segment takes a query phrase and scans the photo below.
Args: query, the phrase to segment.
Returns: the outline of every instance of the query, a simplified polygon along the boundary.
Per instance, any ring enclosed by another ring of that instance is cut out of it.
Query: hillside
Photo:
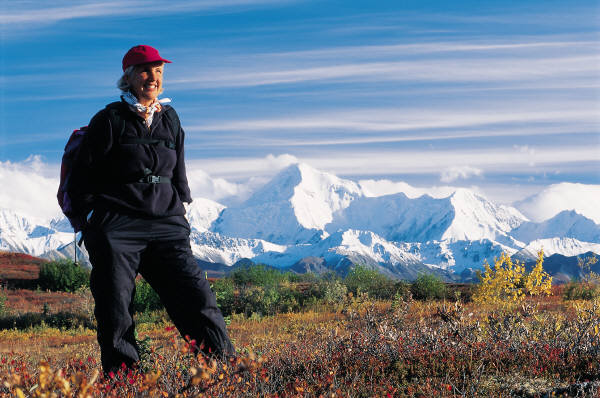
[[[22,253],[17,253],[2,251],[0,251],[0,281],[7,282],[9,283],[16,280],[34,280],[38,278],[40,266],[43,263],[47,261],[46,260]]]

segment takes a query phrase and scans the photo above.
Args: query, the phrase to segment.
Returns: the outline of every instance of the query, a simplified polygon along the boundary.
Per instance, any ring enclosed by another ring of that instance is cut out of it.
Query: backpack
[[[67,190],[68,183],[75,165],[75,161],[79,152],[85,134],[86,134],[88,125],[73,131],[65,147],[61,163],[60,181],[57,196],[58,202],[64,215],[66,216],[76,233],[83,229],[83,224],[82,222],[73,211],[73,201]]]
[[[74,209],[79,207],[74,206],[73,199],[69,193],[69,183],[72,175],[72,171],[77,167],[76,163],[85,135],[88,130],[88,125],[73,131],[64,149],[61,163],[61,167],[59,187],[57,193],[57,199],[63,213],[67,218],[76,233],[83,230],[86,225],[85,215],[77,214]],[[132,143],[157,145],[161,144],[171,149],[175,149],[175,143],[171,141],[159,139],[139,138],[133,138],[121,139],[125,128],[125,121],[118,115],[118,109],[121,105],[121,102],[115,102],[106,106],[109,111],[109,116],[113,125],[121,125],[118,143]],[[176,137],[179,132],[180,123],[178,117],[169,115],[172,108],[168,106],[164,111],[164,116],[169,124]],[[146,179],[142,182],[152,182],[154,179]],[[146,176],[149,177],[157,177],[155,176]]]

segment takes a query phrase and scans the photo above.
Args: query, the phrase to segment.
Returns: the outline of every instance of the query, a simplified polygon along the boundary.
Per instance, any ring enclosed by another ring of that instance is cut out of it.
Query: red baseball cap
[[[123,58],[122,62],[123,72],[128,66],[136,65],[153,62],[160,61],[167,63],[171,63],[172,62],[161,57],[158,51],[154,48],[150,46],[146,45],[138,45],[133,47],[127,52]]]

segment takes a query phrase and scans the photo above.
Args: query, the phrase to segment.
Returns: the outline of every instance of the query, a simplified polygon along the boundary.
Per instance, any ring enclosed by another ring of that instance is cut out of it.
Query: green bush
[[[89,286],[89,271],[79,266],[70,260],[59,260],[45,263],[41,266],[38,281],[39,287],[46,290],[57,291],[74,292],[79,288],[83,286]]]
[[[228,316],[235,312],[236,306],[235,285],[232,279],[228,278],[221,278],[216,280],[212,283],[211,287],[216,297],[217,304],[224,316]]]
[[[371,297],[382,299],[389,299],[393,298],[396,292],[396,283],[391,279],[375,270],[362,266],[358,265],[351,270],[345,278],[344,282],[350,292],[356,295],[360,292],[364,293],[366,292]]]
[[[240,290],[237,302],[238,304],[235,312],[241,312],[248,316],[254,313],[262,315],[269,315],[277,313],[278,311],[277,303],[279,299],[279,295],[277,289],[272,286],[265,287],[261,286],[252,286],[241,287]]]
[[[146,312],[161,309],[163,308],[163,305],[158,294],[154,290],[150,285],[150,284],[143,279],[139,279],[141,280],[136,281],[136,287],[133,306],[135,312],[145,313]]]
[[[233,270],[229,276],[234,282],[238,286],[254,285],[257,286],[273,286],[286,279],[286,277],[283,273],[276,269],[260,264],[256,265],[243,267]]]
[[[321,278],[315,274],[311,272],[298,274],[299,273],[287,272],[283,274],[285,279],[286,280],[293,283],[317,283]]]
[[[331,279],[324,279],[319,282],[320,298],[327,304],[340,304],[344,302],[347,296],[348,289],[341,279],[337,278]]]
[[[423,300],[442,299],[446,297],[446,285],[440,278],[432,274],[422,274],[411,284],[411,292],[414,298],[418,300]]]
[[[579,282],[575,281],[571,281],[564,287],[563,294],[563,300],[592,300],[600,296],[600,287],[590,283]]]

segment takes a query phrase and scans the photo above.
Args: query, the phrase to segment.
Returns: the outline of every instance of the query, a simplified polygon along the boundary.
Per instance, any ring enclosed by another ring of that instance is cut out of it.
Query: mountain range
[[[421,272],[434,272],[447,279],[459,280],[472,269],[481,268],[484,261],[492,262],[502,251],[525,261],[535,258],[537,252],[543,248],[546,255],[576,256],[591,252],[600,255],[600,232],[597,187],[580,184],[558,184],[511,206],[496,204],[473,191],[461,188],[445,197],[408,196],[406,192],[397,192],[382,196],[373,196],[358,183],[317,170],[306,164],[299,163],[288,166],[241,204],[229,207],[205,198],[197,198],[188,206],[187,216],[192,228],[191,241],[193,253],[203,268],[224,270],[241,261],[250,261],[301,272],[334,270],[342,274],[355,264],[363,264],[395,278],[414,279]],[[45,258],[73,257],[76,248],[72,230],[64,216],[45,221],[7,209],[0,209],[0,250],[20,252]],[[542,220],[531,220],[525,216],[536,204],[547,206],[558,203],[562,205],[550,212],[552,216]],[[561,192],[571,196],[571,189],[576,189],[578,206],[568,207],[569,202],[561,201]],[[84,265],[87,260],[85,249],[77,249],[77,253]]]

